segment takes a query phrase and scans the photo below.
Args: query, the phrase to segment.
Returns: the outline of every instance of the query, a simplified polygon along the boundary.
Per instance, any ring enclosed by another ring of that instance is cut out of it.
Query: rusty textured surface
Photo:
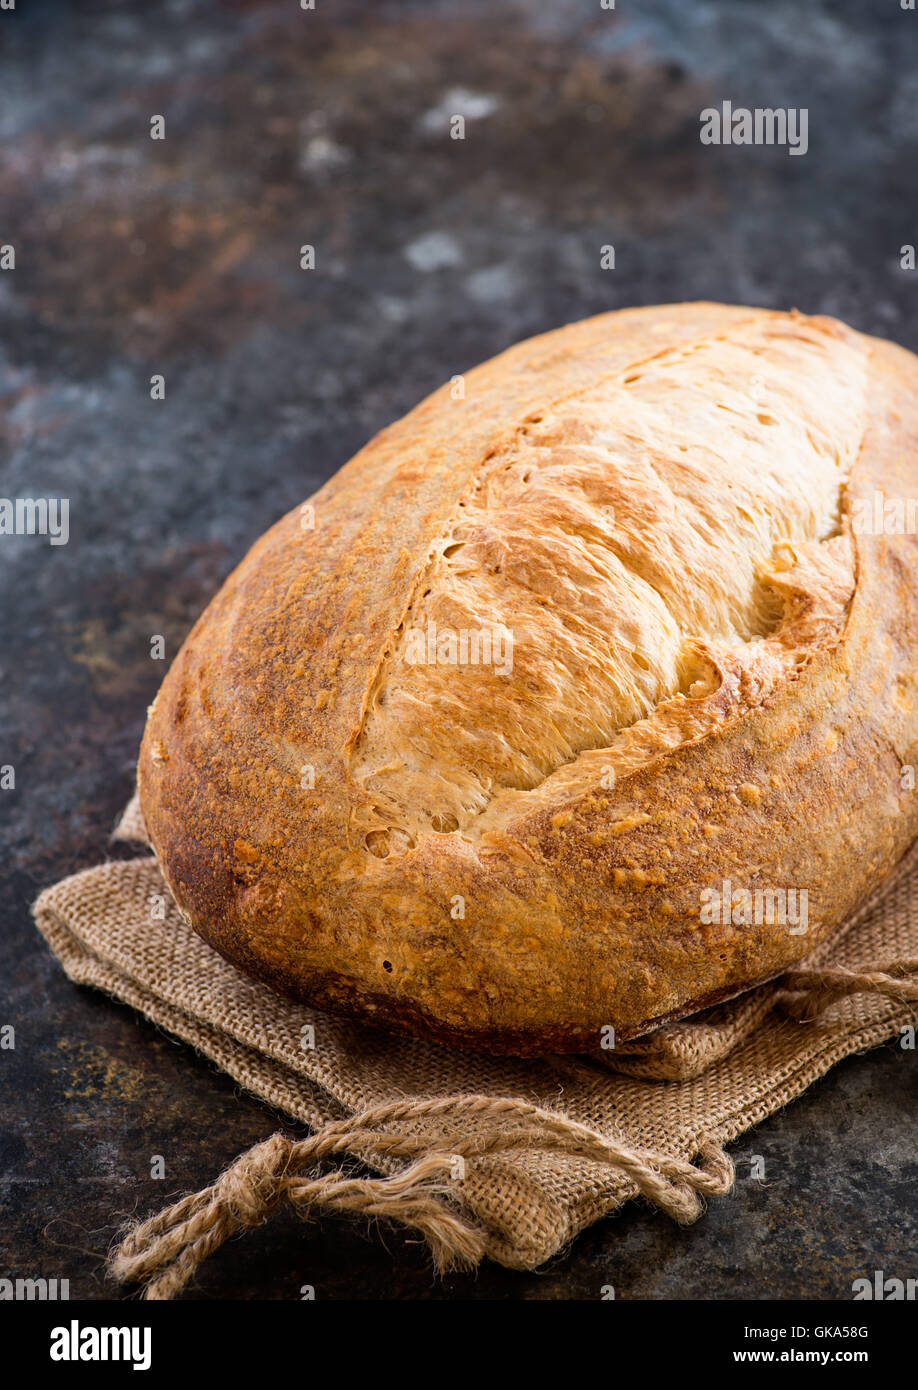
[[[610,307],[704,297],[829,313],[918,349],[914,277],[898,269],[899,246],[916,238],[916,16],[876,0],[762,5],[749,0],[620,0],[614,13],[573,3],[328,3],[307,14],[279,0],[185,0],[137,5],[51,0],[0,17],[0,242],[16,245],[16,271],[0,273],[0,493],[71,498],[71,543],[54,549],[37,537],[4,537],[0,551],[0,762],[16,764],[16,790],[1,792],[0,1022],[16,1026],[16,1051],[2,1053],[2,1273],[70,1278],[73,1297],[110,1297],[100,1262],[120,1218],[208,1180],[244,1146],[270,1133],[279,1119],[188,1050],[108,999],[70,985],[35,933],[27,907],[40,886],[113,852],[105,840],[128,794],[145,708],[163,673],[149,655],[150,635],[162,632],[170,654],[229,569],[272,521],[307,495],[373,433],[439,383],[522,337]],[[320,1297],[593,1298],[611,1281],[620,1298],[849,1297],[852,1278],[875,1269],[911,1275],[918,1223],[914,1156],[915,1054],[892,1046],[845,1063],[797,1104],[736,1144],[738,1190],[687,1231],[636,1205],[580,1238],[569,1258],[534,1276],[493,1269],[436,1283],[417,1244],[328,1219],[306,1229],[285,1217],[218,1254],[191,1296],[288,1299],[310,1282]],[[727,97],[753,105],[809,105],[810,154],[796,160],[777,150],[705,150],[697,140],[699,109]],[[478,110],[462,143],[445,138],[445,113],[463,101]],[[317,246],[317,271],[298,270],[298,248]],[[617,271],[599,270],[601,244],[616,245]],[[150,115],[166,114],[166,141],[149,140]],[[150,401],[149,378],[166,375],[166,401]],[[165,1155],[167,1181],[150,1179],[151,1155]],[[753,1154],[765,1157],[765,1183],[748,1177]]]

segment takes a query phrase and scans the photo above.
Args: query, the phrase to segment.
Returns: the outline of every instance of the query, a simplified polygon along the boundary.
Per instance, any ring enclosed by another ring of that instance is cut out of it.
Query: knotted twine
[[[470,1096],[375,1107],[346,1121],[329,1124],[313,1137],[295,1142],[278,1133],[250,1149],[225,1170],[215,1184],[132,1227],[112,1254],[110,1268],[119,1281],[149,1280],[144,1295],[149,1299],[169,1299],[181,1290],[198,1265],[236,1231],[262,1223],[282,1201],[288,1201],[304,1220],[318,1208],[391,1219],[424,1234],[439,1272],[458,1266],[475,1267],[486,1253],[481,1232],[440,1199],[451,1199],[450,1180],[459,1159],[540,1149],[574,1156],[618,1168],[633,1180],[639,1192],[681,1223],[693,1221],[702,1211],[701,1194],[726,1193],[733,1184],[734,1166],[721,1147],[707,1141],[702,1147],[702,1167],[665,1155],[645,1153],[604,1138],[584,1126],[522,1101]],[[378,1126],[448,1113],[452,1119],[475,1116],[510,1123],[506,1129],[492,1128],[484,1136],[457,1138],[448,1151],[431,1150],[425,1137],[394,1136]],[[376,1154],[413,1161],[394,1177],[382,1180],[347,1178],[339,1172],[309,1178],[302,1171],[326,1157],[357,1148]]]
[[[173,906],[153,858],[114,862],[81,873],[45,891],[35,905],[36,921],[72,978],[108,990],[205,1052],[251,1090],[313,1127],[314,1133],[296,1141],[276,1133],[234,1161],[213,1185],[128,1228],[111,1257],[111,1272],[121,1281],[145,1281],[147,1298],[168,1299],[180,1292],[199,1265],[231,1235],[260,1224],[285,1203],[306,1220],[323,1210],[386,1219],[422,1235],[439,1269],[474,1265],[487,1256],[513,1268],[535,1268],[581,1229],[633,1196],[642,1196],[680,1223],[699,1217],[705,1197],[729,1192],[734,1168],[722,1145],[801,1092],[839,1058],[895,1035],[918,1015],[918,845],[878,894],[855,914],[845,931],[779,980],[608,1053],[537,1061],[480,1057],[363,1029],[284,1001],[239,975],[189,930]],[[121,839],[145,839],[135,799],[115,835]],[[382,1177],[356,1177],[334,1161],[353,1154]],[[313,1053],[299,1047],[304,1023],[323,1038]],[[151,919],[149,904],[166,896],[166,912]]]

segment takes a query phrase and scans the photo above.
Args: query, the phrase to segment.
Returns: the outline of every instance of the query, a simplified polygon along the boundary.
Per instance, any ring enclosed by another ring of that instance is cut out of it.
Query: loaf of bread
[[[372,440],[312,498],[265,534],[226,581],[181,648],[150,711],[138,768],[142,809],[155,852],[184,918],[234,965],[287,995],[353,1019],[472,1049],[524,1054],[594,1050],[728,998],[782,972],[836,929],[918,835],[918,535],[918,358],[830,319],[702,303],[613,312],[522,343],[444,387]]]

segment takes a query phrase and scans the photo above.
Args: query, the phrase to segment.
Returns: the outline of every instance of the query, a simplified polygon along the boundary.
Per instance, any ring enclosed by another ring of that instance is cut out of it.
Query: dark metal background
[[[0,546],[0,762],[16,764],[16,792],[0,792],[2,1022],[16,1026],[17,1050],[0,1053],[3,1128],[0,1275],[70,1277],[73,1297],[107,1297],[101,1261],[119,1219],[210,1180],[227,1160],[283,1122],[186,1048],[98,994],[70,985],[32,927],[28,907],[38,888],[113,851],[105,841],[130,790],[142,718],[164,670],[148,656],[151,633],[166,633],[170,656],[222,578],[268,525],[311,492],[370,436],[436,385],[522,337],[610,307],[705,297],[830,313],[918,349],[914,277],[898,269],[899,245],[918,239],[918,17],[889,0],[620,0],[613,14],[593,0],[362,4],[325,0],[303,13],[294,0],[20,3],[0,16],[0,241],[16,245],[16,271],[0,273],[0,493],[71,498],[70,545],[6,536]],[[916,1273],[915,1055],[890,1046],[842,1065],[798,1103],[737,1143],[738,1188],[688,1231],[637,1205],[588,1233],[546,1271],[526,1276],[494,1268],[436,1283],[417,1244],[329,1219],[305,1228],[285,1217],[223,1250],[202,1273],[194,1297],[292,1298],[309,1282],[321,1298],[595,1298],[610,1281],[621,1298],[851,1298],[851,1279],[879,1268],[902,1278]],[[809,107],[810,153],[701,147],[698,112],[728,97],[736,104]],[[460,92],[489,107],[456,143],[430,113],[462,108]],[[150,1154],[166,1155],[168,1181],[149,1180]],[[316,245],[317,270],[299,271],[298,247]],[[150,115],[166,115],[166,141],[149,140]],[[617,270],[599,269],[601,244],[616,245]],[[166,401],[150,401],[149,378],[166,375]],[[753,1154],[766,1157],[765,1185],[748,1178]]]

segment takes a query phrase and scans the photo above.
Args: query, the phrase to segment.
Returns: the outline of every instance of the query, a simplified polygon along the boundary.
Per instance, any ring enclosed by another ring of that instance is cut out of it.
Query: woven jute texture
[[[509,1267],[531,1270],[553,1256],[583,1228],[640,1194],[683,1222],[700,1215],[705,1197],[729,1190],[733,1170],[722,1146],[797,1096],[841,1058],[888,1040],[918,1022],[918,843],[873,898],[859,909],[843,931],[789,974],[730,1002],[626,1045],[590,1056],[529,1060],[484,1057],[373,1030],[281,999],[240,974],[200,940],[179,916],[152,856],[109,862],[68,878],[41,893],[34,910],[37,924],[72,980],[105,990],[204,1053],[248,1089],[314,1131],[293,1141],[280,1135],[248,1152],[212,1186],[128,1233],[112,1261],[116,1277],[147,1281],[147,1297],[172,1297],[203,1258],[235,1231],[263,1220],[281,1202],[290,1202],[304,1218],[320,1207],[388,1218],[424,1234],[439,1265],[473,1264],[485,1256]],[[116,838],[147,843],[135,798],[116,832]],[[338,1161],[349,1152],[382,1176],[362,1178]]]

